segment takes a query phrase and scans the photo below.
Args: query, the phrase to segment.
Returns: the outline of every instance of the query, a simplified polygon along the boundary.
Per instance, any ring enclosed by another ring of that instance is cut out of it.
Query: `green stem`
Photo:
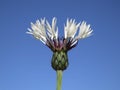
[[[57,70],[57,89],[55,90],[61,90],[62,82],[62,70]]]

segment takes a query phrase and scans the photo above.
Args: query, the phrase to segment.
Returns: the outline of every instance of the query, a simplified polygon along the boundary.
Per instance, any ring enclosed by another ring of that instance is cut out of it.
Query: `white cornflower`
[[[53,69],[57,72],[57,90],[61,90],[62,78],[62,72],[67,69],[67,68],[69,64],[69,62],[67,52],[71,49],[77,45],[78,41],[78,40],[91,36],[91,35],[93,31],[90,27],[89,23],[88,26],[84,20],[82,23],[77,23],[74,19],[70,19],[70,21],[68,18],[66,24],[64,26],[64,37],[60,38],[58,35],[58,27],[56,27],[57,19],[54,17],[52,20],[51,24],[44,18],[45,19],[37,20],[35,24],[31,23],[31,28],[32,29],[28,28],[28,32],[27,33],[32,35],[37,39],[41,41],[46,45],[53,51],[53,55],[51,61],[51,65]]]
[[[68,18],[65,26],[64,24],[64,38],[62,38],[58,37],[58,27],[56,27],[57,19],[54,17],[52,20],[51,26],[50,23],[46,20],[44,19],[46,18],[39,20],[37,20],[35,24],[31,23],[31,28],[32,29],[28,28],[28,32],[26,33],[31,34],[35,37],[35,38],[41,41],[45,44],[53,51],[59,51],[64,50],[62,51],[67,51],[74,47],[74,45],[75,47],[79,39],[82,39],[88,37],[92,34],[93,30],[91,29],[89,23],[88,26],[84,20],[82,23],[77,23],[75,20],[71,19],[69,20]]]

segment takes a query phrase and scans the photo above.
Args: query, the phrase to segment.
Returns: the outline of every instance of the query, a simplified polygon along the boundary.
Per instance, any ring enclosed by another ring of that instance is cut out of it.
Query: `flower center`
[[[59,51],[65,51],[66,52],[75,46],[76,46],[76,45],[78,41],[79,40],[75,40],[72,38],[64,38],[52,39],[48,38],[47,41],[46,45],[54,52]]]

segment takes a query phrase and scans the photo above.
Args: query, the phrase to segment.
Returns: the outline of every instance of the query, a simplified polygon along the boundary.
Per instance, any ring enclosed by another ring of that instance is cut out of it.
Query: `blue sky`
[[[45,17],[50,23],[53,17],[57,17],[57,24],[59,29],[60,35],[63,35],[63,28],[67,18],[74,18],[78,22],[85,20],[87,23],[91,24],[91,27],[94,31],[94,35],[86,39],[80,41],[76,48],[72,49],[68,54],[69,58],[69,65],[68,69],[64,71],[63,75],[63,79],[62,90],[120,90],[120,28],[119,30],[120,22],[120,0],[58,0],[60,1],[54,0],[0,0],[0,90],[56,90],[56,73],[51,67],[51,62],[52,52],[44,44],[37,40],[36,40],[31,36],[25,33],[30,26],[30,22],[34,22],[38,19]]]

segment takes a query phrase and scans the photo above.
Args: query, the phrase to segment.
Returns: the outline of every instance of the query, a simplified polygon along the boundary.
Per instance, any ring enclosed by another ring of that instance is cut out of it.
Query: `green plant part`
[[[67,52],[63,51],[57,51],[53,53],[51,64],[52,64],[52,68],[57,71],[58,70],[62,70],[62,71],[66,69],[68,66],[68,59]]]

